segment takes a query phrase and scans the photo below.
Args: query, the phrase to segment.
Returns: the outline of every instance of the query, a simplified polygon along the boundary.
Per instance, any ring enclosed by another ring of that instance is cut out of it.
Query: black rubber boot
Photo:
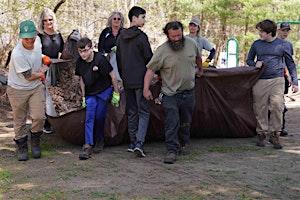
[[[31,146],[32,156],[35,158],[40,158],[41,156],[40,138],[40,137],[42,133],[42,131],[38,132],[31,132]]]
[[[28,143],[27,145],[28,136],[26,136],[17,140],[14,139],[14,140],[18,147],[18,161],[25,161],[29,159],[28,154]]]

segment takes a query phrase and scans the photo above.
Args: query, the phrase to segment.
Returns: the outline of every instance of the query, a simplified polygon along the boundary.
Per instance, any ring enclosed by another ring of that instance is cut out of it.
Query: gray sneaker
[[[130,143],[129,147],[127,148],[127,152],[134,152],[135,147],[135,143]]]

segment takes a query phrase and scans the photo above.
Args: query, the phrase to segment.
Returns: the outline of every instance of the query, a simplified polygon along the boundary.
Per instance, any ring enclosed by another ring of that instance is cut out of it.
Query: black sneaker
[[[143,146],[142,142],[138,142],[135,147],[134,150],[135,154],[139,157],[145,157],[145,152],[144,154]]]
[[[164,163],[169,164],[174,164],[176,160],[176,153],[172,152],[168,152],[168,153],[164,160]]]
[[[130,143],[129,147],[127,148],[127,152],[134,152],[135,146],[135,144],[134,143]]]

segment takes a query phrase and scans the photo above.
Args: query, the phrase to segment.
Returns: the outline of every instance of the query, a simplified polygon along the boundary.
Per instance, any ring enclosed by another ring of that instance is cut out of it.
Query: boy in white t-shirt
[[[32,157],[36,158],[41,158],[40,137],[42,133],[45,116],[45,103],[44,86],[41,80],[44,79],[44,73],[47,69],[47,66],[42,65],[42,59],[41,42],[36,36],[36,28],[34,22],[27,20],[20,23],[20,36],[21,40],[12,51],[11,59],[8,77],[8,83],[7,92],[13,112],[14,126],[15,136],[14,140],[18,147],[18,161],[24,161],[28,160],[28,147],[27,143],[29,132],[31,136]],[[32,120],[32,124],[30,130],[26,127],[26,119],[28,114]]]

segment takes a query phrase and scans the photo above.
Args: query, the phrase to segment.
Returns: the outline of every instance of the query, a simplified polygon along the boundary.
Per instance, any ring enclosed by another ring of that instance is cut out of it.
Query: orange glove
[[[51,62],[50,57],[46,56],[47,55],[42,55],[42,59],[43,63],[44,64],[48,66],[52,63]]]
[[[43,72],[42,68],[40,68],[40,72],[42,73],[41,80],[43,83],[45,80],[45,74]]]

